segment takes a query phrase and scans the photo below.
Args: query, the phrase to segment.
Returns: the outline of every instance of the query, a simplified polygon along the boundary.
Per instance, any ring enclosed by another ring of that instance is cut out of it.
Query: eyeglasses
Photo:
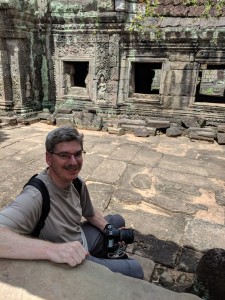
[[[65,160],[70,160],[72,156],[77,160],[81,159],[86,152],[82,150],[79,151],[73,154],[66,152],[62,152],[58,153],[54,152],[49,152],[52,154],[57,155],[60,159]]]

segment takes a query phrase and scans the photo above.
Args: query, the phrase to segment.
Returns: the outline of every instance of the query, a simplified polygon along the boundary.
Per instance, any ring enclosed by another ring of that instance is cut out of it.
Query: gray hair
[[[57,128],[50,132],[48,134],[46,138],[45,144],[46,150],[48,153],[54,152],[55,148],[58,143],[63,142],[77,141],[81,146],[81,147],[83,151],[83,134],[80,134],[75,128],[68,126],[62,126],[64,127]]]

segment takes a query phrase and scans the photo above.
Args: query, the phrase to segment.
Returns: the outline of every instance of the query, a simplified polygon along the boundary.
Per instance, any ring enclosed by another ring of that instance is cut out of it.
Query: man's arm
[[[88,253],[82,245],[78,241],[66,243],[62,243],[58,244],[36,239],[21,235],[9,229],[4,227],[0,227],[0,258],[18,259],[31,260],[48,260],[55,263],[65,263],[73,267],[81,263],[87,257]]]
[[[95,213],[94,216],[90,217],[85,217],[88,222],[89,222],[96,227],[102,231],[103,231],[105,227],[108,223],[105,219],[101,212],[96,210],[95,209]]]

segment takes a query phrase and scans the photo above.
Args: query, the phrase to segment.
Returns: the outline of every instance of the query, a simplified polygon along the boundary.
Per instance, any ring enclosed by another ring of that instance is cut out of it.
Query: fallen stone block
[[[104,300],[102,299],[113,300],[117,299],[124,300],[177,300],[196,300],[200,298],[191,294],[183,293],[177,293],[155,285],[143,280],[136,279],[116,273],[114,273],[105,267],[89,261],[85,261],[80,265],[74,268],[65,265],[53,264],[48,262],[40,261],[1,260],[0,265],[0,281],[1,299],[16,300],[33,300],[38,299],[42,300],[49,299],[59,300],[66,299],[70,300],[74,299],[79,300]]]
[[[137,129],[142,129],[146,128],[145,126],[141,126],[129,124],[121,124],[121,126],[124,130],[125,128],[125,131],[132,133]]]
[[[173,126],[168,128],[167,127],[166,134],[168,137],[174,137],[181,136],[183,132],[184,131],[177,126]]]
[[[157,129],[156,128],[148,127],[147,130],[148,128],[149,136],[155,136],[156,135],[156,131]]]
[[[159,120],[151,119],[147,119],[146,122],[147,122],[146,126],[149,127],[150,127],[158,129],[169,128],[170,126],[170,122],[168,121]]]
[[[210,142],[214,142],[214,133],[213,135],[209,132],[202,132],[196,131],[194,132],[190,132],[188,136],[191,139],[201,140]]]
[[[206,127],[202,128],[198,127],[191,127],[185,130],[185,135],[186,135],[191,139],[203,140],[211,142],[214,142],[214,140],[216,137],[216,129],[214,128]]]
[[[198,122],[198,117],[194,117],[186,116],[181,118],[182,123],[186,128],[193,127],[200,127],[199,123]]]
[[[225,143],[225,133],[219,132],[218,132],[217,136],[217,140],[218,144],[224,145]]]
[[[107,129],[109,134],[115,134],[120,136],[125,134],[125,129],[123,128],[112,127],[108,127],[108,129]]]
[[[217,129],[212,127],[205,127],[201,128],[197,127],[191,127],[187,129],[185,129],[186,134],[187,133],[193,132],[197,131],[200,132],[204,133],[202,132],[207,132],[213,134],[214,136],[215,137],[216,137]]]
[[[120,126],[123,125],[130,125],[145,126],[146,124],[146,120],[140,120],[124,119],[120,119],[118,122],[118,126],[122,127]]]
[[[147,128],[136,128],[134,131],[134,135],[138,137],[148,137],[149,136],[149,132]]]
[[[51,113],[44,112],[42,112],[38,114],[38,117],[42,120],[47,120],[49,118],[50,114]]]

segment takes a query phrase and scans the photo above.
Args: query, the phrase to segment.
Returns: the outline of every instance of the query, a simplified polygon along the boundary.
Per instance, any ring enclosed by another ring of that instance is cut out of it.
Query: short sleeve
[[[7,227],[21,234],[30,234],[34,229],[41,215],[42,209],[42,196],[39,190],[32,186],[27,185],[24,189],[16,198],[16,199],[7,206],[0,211],[0,227]]]

